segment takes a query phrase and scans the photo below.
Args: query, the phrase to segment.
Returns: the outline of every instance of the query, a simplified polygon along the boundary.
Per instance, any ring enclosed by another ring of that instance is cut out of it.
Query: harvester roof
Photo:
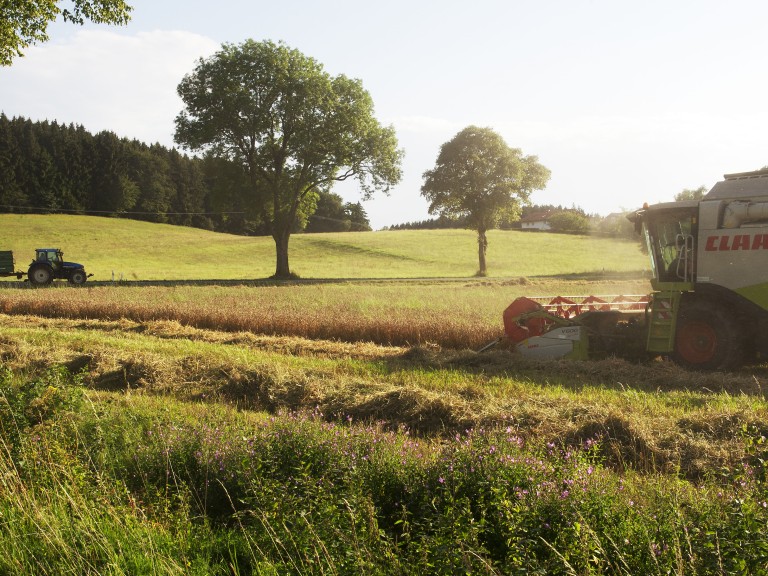
[[[754,197],[759,196],[768,196],[768,169],[758,170],[758,171],[729,174],[724,175],[724,180],[717,182],[709,192],[704,197],[705,200],[718,200]]]

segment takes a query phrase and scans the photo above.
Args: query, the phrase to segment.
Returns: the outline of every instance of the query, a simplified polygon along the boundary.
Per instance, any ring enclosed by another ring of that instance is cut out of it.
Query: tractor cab
[[[54,269],[59,267],[64,262],[63,253],[60,249],[44,248],[38,248],[36,251],[36,262],[48,262]]]
[[[698,201],[686,201],[660,204],[650,206],[646,205],[629,217],[634,223],[637,231],[643,233],[651,262],[653,276],[652,283],[655,289],[674,288],[668,284],[684,284],[689,286],[676,288],[684,290],[691,288],[696,278],[696,240],[698,232]]]

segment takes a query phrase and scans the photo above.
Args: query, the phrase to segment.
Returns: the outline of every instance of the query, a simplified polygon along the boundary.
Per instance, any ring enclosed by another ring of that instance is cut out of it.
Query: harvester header
[[[627,340],[627,326],[637,323],[637,317],[643,314],[648,303],[648,296],[636,295],[590,296],[527,297],[519,297],[503,313],[505,336],[518,351],[526,355],[545,358],[564,357],[580,359],[611,354],[627,348],[637,348],[634,340]],[[622,320],[622,329],[618,329],[618,320]]]

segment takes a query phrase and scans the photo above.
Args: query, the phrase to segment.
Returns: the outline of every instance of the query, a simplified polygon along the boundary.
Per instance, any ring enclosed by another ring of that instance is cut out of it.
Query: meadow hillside
[[[271,237],[247,237],[216,233],[198,229],[112,218],[64,215],[30,215],[4,214],[0,217],[0,250],[14,250],[17,268],[25,270],[37,247],[57,247],[63,249],[66,259],[84,264],[94,281],[120,280],[263,279],[275,273],[275,247]],[[293,235],[290,244],[290,259],[292,271],[303,278],[464,278],[473,276],[478,268],[476,235],[470,230],[427,230],[421,231],[387,231]],[[641,252],[639,242],[611,238],[496,230],[489,232],[488,265],[490,278],[505,278],[607,272],[632,273],[639,277],[648,266],[648,258]]]

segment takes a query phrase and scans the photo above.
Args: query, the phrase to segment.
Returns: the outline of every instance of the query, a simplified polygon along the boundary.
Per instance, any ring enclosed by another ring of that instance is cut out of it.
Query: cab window
[[[649,250],[654,260],[655,273],[661,281],[679,282],[684,281],[693,281],[695,261],[694,239],[696,234],[696,219],[694,213],[677,211],[669,213],[657,215],[648,222],[647,231],[647,239],[649,246]]]

